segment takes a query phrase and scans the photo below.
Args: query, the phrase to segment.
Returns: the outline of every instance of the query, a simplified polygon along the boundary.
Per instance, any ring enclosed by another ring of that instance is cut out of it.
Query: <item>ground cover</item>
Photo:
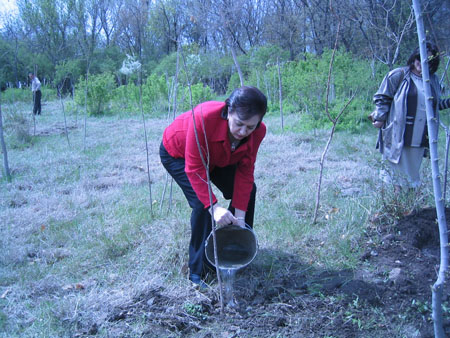
[[[327,136],[327,130],[300,132],[296,115],[285,116],[286,131],[281,132],[278,116],[267,116],[268,134],[261,147],[255,174],[258,190],[255,230],[259,243],[259,252],[254,262],[237,274],[234,294],[237,305],[220,313],[217,286],[214,276],[209,279],[211,287],[204,291],[196,290],[186,279],[187,248],[189,237],[189,209],[179,188],[168,184],[162,204],[166,175],[159,162],[158,149],[162,132],[168,121],[164,118],[147,118],[152,189],[149,195],[144,137],[141,117],[133,115],[88,118],[85,139],[82,116],[70,114],[68,118],[70,146],[65,138],[62,112],[59,102],[46,102],[36,125],[36,136],[25,138],[16,133],[17,126],[9,125],[7,141],[14,146],[8,152],[13,179],[11,183],[0,181],[0,333],[2,337],[180,337],[423,337],[432,336],[430,285],[434,282],[438,253],[437,231],[428,172],[430,167],[425,163],[424,184],[417,193],[401,196],[393,195],[389,188],[383,188],[378,179],[379,157],[374,148],[376,131],[368,129],[356,134],[341,132],[336,135],[326,162],[319,222],[312,225],[319,159]],[[2,106],[7,114],[21,114],[26,107]],[[448,322],[450,307],[446,297],[444,312]]]

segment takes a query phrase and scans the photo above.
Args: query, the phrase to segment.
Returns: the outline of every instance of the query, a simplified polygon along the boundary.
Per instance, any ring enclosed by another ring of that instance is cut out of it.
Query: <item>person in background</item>
[[[32,82],[31,83],[31,88],[33,95],[33,104],[34,102],[33,109],[33,114],[36,115],[41,115],[41,96],[42,96],[40,88],[41,88],[41,83],[37,77],[33,73],[29,73],[29,77]]]
[[[267,100],[264,94],[255,87],[244,86],[235,90],[225,102],[211,101],[202,103],[194,108],[194,119],[191,110],[180,115],[165,129],[160,149],[161,163],[181,188],[192,210],[191,217],[191,238],[189,248],[189,278],[193,283],[205,287],[203,280],[205,259],[205,241],[211,231],[211,213],[213,212],[215,222],[221,226],[232,224],[253,226],[256,190],[254,179],[255,161],[259,147],[266,133],[266,127],[262,121],[267,109]],[[222,192],[225,199],[231,199],[230,205],[226,208],[218,204],[215,195],[211,192],[211,202],[208,186],[206,169],[203,160],[209,162],[209,172],[212,183]],[[200,153],[198,143],[201,149]]]
[[[397,192],[403,189],[416,189],[420,184],[420,168],[428,143],[427,123],[424,88],[422,78],[422,71],[419,48],[416,48],[409,57],[406,67],[397,68],[391,71],[386,75],[374,96],[373,101],[376,107],[374,111],[370,116],[374,127],[381,128],[377,144],[387,167],[379,173],[385,183],[392,184]],[[441,99],[441,90],[438,78],[436,74],[440,60],[439,51],[435,45],[427,42],[427,48],[429,60],[430,82],[433,100],[433,114],[437,117],[437,111],[450,108],[450,99]]]

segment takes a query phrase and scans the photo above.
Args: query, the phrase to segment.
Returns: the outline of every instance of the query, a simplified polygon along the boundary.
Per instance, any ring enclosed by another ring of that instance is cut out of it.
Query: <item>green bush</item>
[[[209,86],[205,86],[201,83],[196,83],[198,84],[191,85],[192,99],[192,104],[194,107],[199,104],[203,102],[213,100],[215,96],[210,87]],[[182,101],[180,101],[179,110],[184,111],[190,110],[192,108],[190,100],[190,95],[189,86],[182,89],[184,90],[180,90],[180,93]]]
[[[151,74],[151,75],[147,77],[142,89],[143,95],[142,99],[144,112],[149,113],[163,112],[167,110],[168,100],[168,86],[164,75],[159,76],[155,74]]]
[[[21,102],[32,103],[33,99],[33,96],[30,88],[25,88],[18,89],[20,88],[8,88],[4,93],[3,91],[1,95],[3,103],[11,104],[17,102]],[[55,100],[57,97],[56,90],[52,88],[49,88],[45,86],[41,86],[42,97],[42,101]]]
[[[28,117],[29,115],[22,110],[11,109],[5,112],[4,117],[4,128],[8,143],[11,148],[16,149],[20,149],[25,147],[32,143],[32,139],[30,129],[30,120]]]
[[[132,83],[128,83],[130,84],[120,86],[114,89],[112,99],[113,102],[119,105],[120,109],[125,109],[129,111],[138,112],[139,110],[139,87]]]
[[[52,101],[57,99],[58,98],[56,89],[50,88],[46,86],[42,86],[44,87],[41,87],[42,97],[42,101]]]
[[[8,88],[7,90],[1,93],[2,101],[2,103],[6,103],[11,104],[15,102],[32,102],[32,93],[30,89],[28,88],[21,88],[23,89],[15,88]]]
[[[105,73],[101,74],[88,76],[87,106],[89,115],[100,115],[105,113],[105,107],[112,98],[115,87],[114,76],[110,73]],[[86,81],[81,76],[77,85],[76,84],[75,98],[75,102],[80,105],[85,105],[85,89]]]
[[[328,50],[319,56],[310,54],[305,54],[303,59],[295,61],[289,61],[281,64],[283,103],[283,111],[300,114],[301,129],[314,129],[328,126],[330,122],[326,115],[326,94],[329,68],[332,51]],[[357,130],[361,125],[367,123],[366,117],[373,108],[372,102],[372,96],[375,92],[386,70],[382,67],[376,70],[375,78],[373,78],[369,61],[354,58],[350,53],[336,51],[334,60],[329,97],[329,111],[332,117],[335,117],[356,90],[357,94],[342,116],[338,124],[337,129]],[[267,96],[269,103],[269,110],[279,111],[279,84],[277,64],[272,61],[253,69],[248,77],[248,84],[259,87]],[[230,88],[237,80],[237,76],[232,76],[230,80]]]

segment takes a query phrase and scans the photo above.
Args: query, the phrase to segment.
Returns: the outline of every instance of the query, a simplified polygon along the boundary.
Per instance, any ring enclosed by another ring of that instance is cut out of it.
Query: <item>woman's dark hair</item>
[[[427,52],[431,53],[431,56],[430,56],[428,61],[429,69],[430,74],[434,74],[437,70],[439,66],[440,58],[439,51],[436,45],[428,42],[426,44],[427,50]],[[420,55],[420,51],[419,47],[417,47],[410,56],[407,62],[407,66],[409,66],[409,69],[412,70],[414,66],[414,62],[417,60],[419,61],[421,60]]]
[[[229,113],[236,113],[239,118],[244,121],[249,119],[256,115],[260,116],[260,119],[262,120],[267,110],[267,98],[260,90],[255,87],[249,86],[242,86],[242,87],[235,89],[230,96],[230,97],[225,100],[226,106],[222,112],[222,118],[227,119]],[[259,126],[261,121],[257,124],[259,128]]]

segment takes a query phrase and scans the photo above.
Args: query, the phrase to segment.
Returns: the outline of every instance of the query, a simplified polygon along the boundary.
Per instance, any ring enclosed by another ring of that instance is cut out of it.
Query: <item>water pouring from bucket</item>
[[[230,225],[215,229],[218,261],[218,268],[223,278],[224,288],[225,303],[232,307],[236,306],[233,296],[233,288],[234,278],[237,270],[246,266],[252,262],[256,255],[258,246],[256,237],[252,229],[247,225],[243,227],[236,225]],[[206,241],[205,252],[207,260],[215,267],[213,236],[211,232]]]
[[[236,225],[231,225],[222,227],[215,230],[216,236],[217,252],[219,269],[233,269],[237,270],[246,266],[252,262],[257,253],[257,240],[253,231],[249,226],[243,227]],[[213,237],[211,232],[206,241],[205,252],[207,260],[215,267],[214,250]]]

